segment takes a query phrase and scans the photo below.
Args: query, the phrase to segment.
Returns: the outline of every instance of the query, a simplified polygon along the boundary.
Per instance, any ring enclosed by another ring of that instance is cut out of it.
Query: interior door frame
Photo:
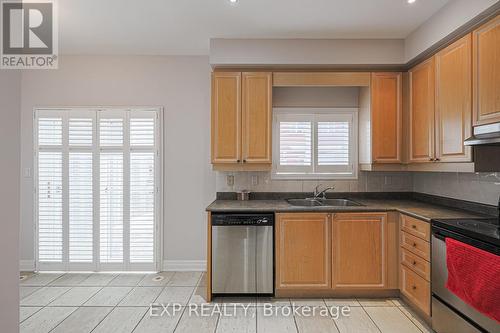
[[[38,112],[46,110],[57,111],[64,115],[64,113],[73,110],[88,110],[97,111],[105,109],[109,110],[140,109],[154,110],[156,114],[155,128],[156,132],[155,138],[156,142],[155,175],[157,179],[155,187],[155,217],[154,236],[155,242],[153,267],[153,271],[161,271],[163,267],[164,249],[164,239],[163,235],[164,221],[164,193],[165,175],[164,170],[165,163],[163,154],[164,150],[164,106],[114,106],[58,106],[54,107],[46,106],[37,106],[33,108],[32,129],[32,156],[33,160],[32,167],[32,195],[33,209],[32,216],[34,228],[34,232],[32,242],[34,245],[34,271],[70,271],[70,266],[69,260],[64,262],[64,252],[63,254],[63,263],[40,263],[38,257],[38,241],[39,237],[38,214],[38,158],[37,154],[38,150]],[[110,265],[105,269],[100,269],[100,262],[93,262],[89,264],[72,264],[71,271],[151,271],[150,264],[134,264],[135,269],[131,270],[126,263],[119,264],[115,266]],[[98,125],[96,116],[93,131],[93,140],[97,140],[98,136],[97,129]],[[93,159],[93,164],[95,167],[95,162]]]

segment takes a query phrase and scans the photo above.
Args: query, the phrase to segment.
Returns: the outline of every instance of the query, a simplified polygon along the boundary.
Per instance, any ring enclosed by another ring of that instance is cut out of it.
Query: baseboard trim
[[[163,267],[162,267],[164,271],[206,271],[206,260],[164,260],[163,263]]]
[[[19,270],[23,272],[30,272],[35,271],[35,261],[33,260],[20,260],[19,266]]]

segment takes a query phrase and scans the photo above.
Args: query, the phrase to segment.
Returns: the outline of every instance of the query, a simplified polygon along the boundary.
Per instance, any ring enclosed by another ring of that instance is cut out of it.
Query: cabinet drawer
[[[415,254],[428,261],[430,261],[430,243],[419,238],[411,235],[408,233],[403,231],[401,234],[401,246],[405,249]]]
[[[430,283],[405,266],[401,265],[401,293],[409,299],[414,305],[418,307],[426,314],[430,316]]]
[[[425,222],[409,216],[405,215],[401,215],[401,223],[402,221],[401,229],[415,236],[423,239],[430,242],[430,223]]]
[[[430,263],[422,258],[418,256],[403,248],[401,251],[401,263],[412,270],[419,275],[428,281],[430,281]]]

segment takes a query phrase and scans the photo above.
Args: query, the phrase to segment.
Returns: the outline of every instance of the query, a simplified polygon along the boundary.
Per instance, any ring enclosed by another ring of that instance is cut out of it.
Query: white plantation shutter
[[[304,109],[296,108],[292,109],[284,108],[276,108],[274,112],[274,148],[273,177],[285,179],[310,179],[341,178],[357,178],[357,109],[320,109],[310,108]]]
[[[100,261],[104,263],[119,263],[123,261],[123,233],[124,229],[123,224],[123,198],[124,194],[123,183],[123,153],[107,153],[100,153]]]
[[[62,221],[63,217],[62,188],[62,152],[44,152],[42,151],[38,153],[38,244],[38,256],[40,261],[45,262],[62,262],[63,237],[63,225]]]
[[[130,146],[147,146],[154,147],[154,126],[155,122],[154,118],[130,118]]]
[[[291,122],[293,121],[284,121],[279,123],[280,155],[280,165],[285,166],[310,166],[312,162],[312,129],[311,122],[299,121]]]
[[[38,119],[38,146],[53,146],[62,145],[62,117],[56,117],[52,118],[46,117],[42,117]]]
[[[70,152],[69,155],[69,262],[93,262],[93,163],[92,152]]]
[[[37,236],[38,241],[37,270],[155,270],[157,237],[156,227],[158,219],[158,189],[161,161],[158,145],[158,109],[43,109],[37,111],[36,155],[37,159]]]
[[[153,262],[154,256],[154,207],[155,187],[154,178],[155,170],[154,165],[155,161],[154,156],[154,152],[132,152],[130,155],[130,262]]]
[[[349,161],[349,122],[318,122],[317,124],[318,132],[317,130],[318,144],[318,165],[322,166],[329,165],[348,165]]]
[[[123,119],[119,118],[101,118],[99,126],[100,128],[100,146],[122,146],[123,144],[124,138]]]
[[[85,146],[87,147],[92,146],[93,140],[93,118],[69,118],[69,146]]]

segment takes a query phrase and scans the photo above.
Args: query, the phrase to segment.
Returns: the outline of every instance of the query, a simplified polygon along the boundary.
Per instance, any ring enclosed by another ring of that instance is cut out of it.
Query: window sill
[[[357,174],[351,174],[353,173],[345,174],[311,174],[289,173],[271,173],[271,180],[357,180],[358,178]]]

